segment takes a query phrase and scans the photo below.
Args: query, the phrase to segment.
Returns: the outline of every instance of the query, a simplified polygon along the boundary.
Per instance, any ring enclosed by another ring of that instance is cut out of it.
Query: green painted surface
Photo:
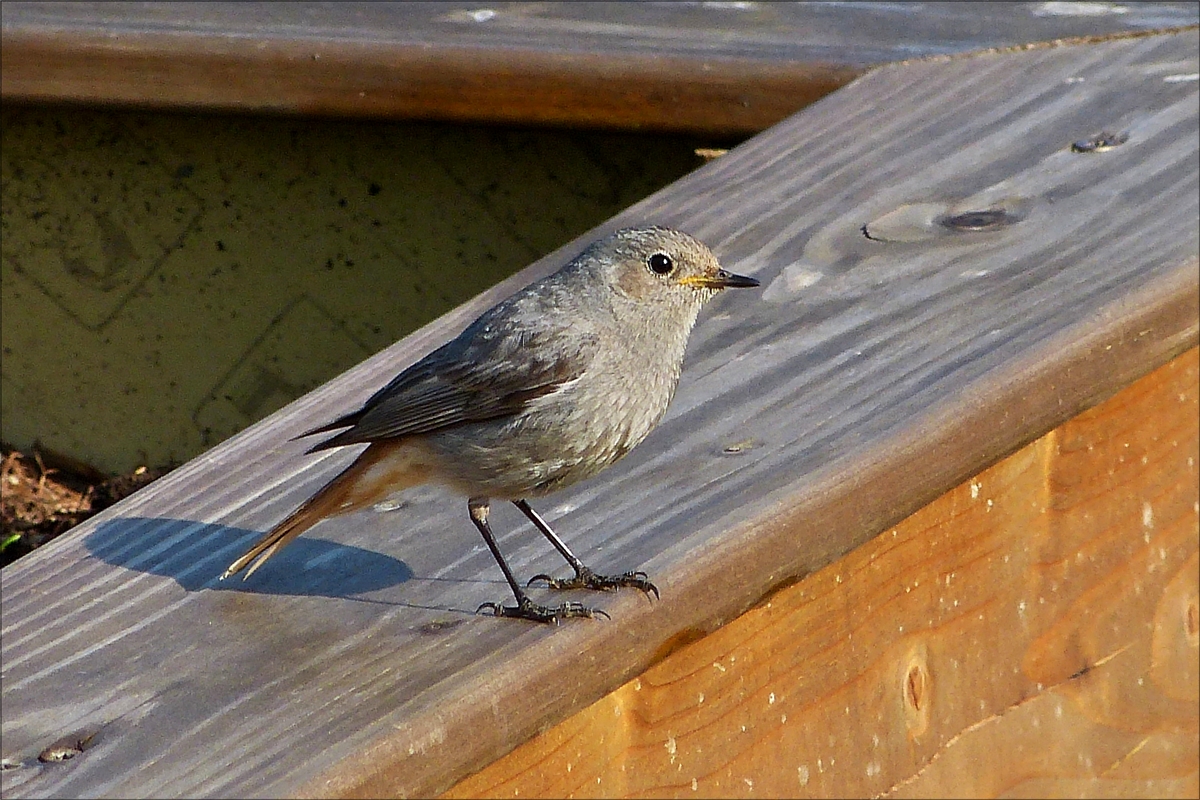
[[[673,137],[386,123],[205,116],[8,107],[2,116],[2,421],[3,438],[21,448],[35,441],[110,471],[183,460],[217,443],[699,165],[693,149],[713,142]]]

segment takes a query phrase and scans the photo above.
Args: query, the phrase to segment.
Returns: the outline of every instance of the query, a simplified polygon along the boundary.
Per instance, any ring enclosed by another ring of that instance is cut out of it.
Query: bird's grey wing
[[[309,452],[407,435],[426,433],[462,424],[494,419],[518,413],[534,399],[551,393],[580,376],[591,362],[598,337],[575,329],[567,337],[554,328],[537,328],[507,330],[501,336],[487,330],[454,340],[406,370],[368,400],[363,408],[311,433],[349,425],[354,426],[312,447]]]

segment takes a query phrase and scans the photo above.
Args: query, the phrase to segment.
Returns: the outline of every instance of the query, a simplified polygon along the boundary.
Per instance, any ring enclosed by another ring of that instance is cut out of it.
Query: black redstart
[[[569,580],[536,575],[553,589],[613,589],[628,586],[659,593],[642,571],[604,577],[583,564],[526,501],[596,474],[641,442],[661,419],[677,385],[688,338],[703,304],[723,288],[758,286],[757,280],[725,272],[707,246],[688,235],[662,226],[621,230],[595,242],[559,271],[523,289],[484,313],[457,337],[408,368],[372,396],[362,408],[301,436],[347,428],[307,451],[369,443],[356,460],[274,528],[223,573],[224,580],[256,560],[247,577],[287,543],[323,519],[373,505],[399,490],[429,482],[441,483],[467,494],[469,514],[499,565],[516,598],[516,606],[484,603],[494,615],[549,622],[572,617],[592,617],[605,612],[572,602],[548,608],[531,602],[502,556],[487,520],[492,497],[513,501],[576,572]]]

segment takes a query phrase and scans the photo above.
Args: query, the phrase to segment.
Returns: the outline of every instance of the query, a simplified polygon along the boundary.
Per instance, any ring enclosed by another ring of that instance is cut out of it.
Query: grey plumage
[[[688,339],[703,303],[724,287],[757,285],[756,281],[724,272],[708,248],[688,235],[665,227],[621,230],[592,244],[558,272],[534,283],[488,310],[454,339],[399,374],[357,410],[303,435],[346,429],[311,448],[309,452],[352,444],[372,443],[358,460],[270,533],[225,572],[232,575],[261,554],[251,572],[282,545],[325,516],[360,508],[382,491],[428,481],[447,483],[471,498],[472,519],[487,540],[518,598],[516,608],[487,604],[497,614],[555,621],[567,616],[592,616],[594,611],[572,603],[549,609],[530,603],[512,577],[487,528],[487,504],[490,497],[515,501],[577,571],[575,582],[593,589],[630,585],[657,592],[640,572],[605,579],[584,567],[523,501],[597,474],[643,440],[663,416],[677,384]],[[542,577],[560,589],[574,583]]]

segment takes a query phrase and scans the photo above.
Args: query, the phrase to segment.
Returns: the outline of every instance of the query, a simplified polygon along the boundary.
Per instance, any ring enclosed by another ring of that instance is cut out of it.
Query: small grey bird
[[[371,506],[398,490],[434,481],[465,493],[470,516],[492,552],[516,598],[516,606],[485,602],[478,611],[545,622],[607,614],[573,601],[549,608],[531,602],[502,556],[488,522],[491,498],[511,500],[570,564],[576,574],[568,580],[536,575],[551,588],[613,590],[627,585],[658,596],[658,590],[641,571],[602,576],[583,564],[526,501],[597,474],[642,441],[662,418],[678,383],[687,340],[704,303],[725,287],[757,287],[758,280],[725,272],[707,246],[688,235],[662,226],[621,230],[593,243],[559,271],[523,289],[484,313],[457,337],[408,368],[372,396],[362,408],[301,435],[309,435],[347,428],[307,451],[369,443],[357,459],[229,566],[222,580],[253,564],[246,578],[286,544],[324,518]]]

